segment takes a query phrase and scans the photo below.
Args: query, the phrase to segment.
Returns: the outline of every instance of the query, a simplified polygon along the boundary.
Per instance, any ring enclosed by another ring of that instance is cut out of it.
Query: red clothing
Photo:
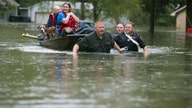
[[[48,22],[47,23],[48,27],[56,26],[55,25],[55,13],[51,13],[49,16]]]
[[[71,28],[76,31],[78,29],[76,25],[77,22],[75,20],[71,15],[67,24],[63,24],[62,22],[61,26],[60,26],[62,31],[66,28],[70,27]],[[67,16],[67,15],[64,11],[63,13]]]

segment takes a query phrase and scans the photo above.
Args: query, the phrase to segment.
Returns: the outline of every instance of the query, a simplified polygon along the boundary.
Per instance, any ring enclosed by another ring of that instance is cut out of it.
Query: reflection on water
[[[79,53],[78,58],[73,58],[71,51],[57,51],[44,48],[38,45],[37,41],[18,37],[17,36],[6,39],[4,35],[0,34],[5,41],[0,41],[0,67],[0,107],[5,108],[144,108],[142,107],[149,108],[188,108],[192,107],[192,73],[191,75],[192,67],[192,48],[191,50],[192,43],[189,36],[186,40],[183,36],[179,36],[174,33],[159,33],[151,39],[146,35],[145,39],[149,46],[149,50],[151,53],[146,60],[143,56],[142,50],[138,53],[120,54],[113,50],[111,54]]]

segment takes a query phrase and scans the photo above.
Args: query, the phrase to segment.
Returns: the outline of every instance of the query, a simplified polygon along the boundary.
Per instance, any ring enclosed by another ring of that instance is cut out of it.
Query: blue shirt
[[[56,19],[57,25],[57,30],[58,36],[61,36],[62,32],[61,27],[60,29],[62,22],[63,18],[66,18],[66,16],[62,11],[60,12],[59,12],[56,18],[58,19]]]

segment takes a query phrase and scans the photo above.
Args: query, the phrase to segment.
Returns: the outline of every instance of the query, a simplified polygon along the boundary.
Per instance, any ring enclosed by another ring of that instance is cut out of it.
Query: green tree
[[[81,13],[82,13],[80,17],[81,19],[85,19],[85,0],[80,0],[81,4]]]
[[[122,17],[127,18],[125,19],[134,21],[135,19],[139,20],[139,18],[136,18],[142,14],[141,10],[141,6],[139,0],[71,0],[69,1],[73,3],[77,2],[81,2],[81,10],[76,10],[75,12],[80,18],[80,19],[93,18],[93,21],[102,20],[109,18],[115,21],[116,23],[121,22]],[[22,7],[25,7],[41,2],[46,0],[16,0],[17,2],[21,4]],[[90,3],[93,5],[93,9],[91,13],[90,10],[86,10],[85,7],[85,3]],[[62,0],[65,1],[67,1],[66,0]],[[70,0],[67,0],[68,1]]]
[[[116,23],[121,22],[121,18],[124,17],[128,19],[129,20],[133,20],[130,18],[132,18],[137,16],[138,18],[138,14],[141,13],[141,6],[139,0],[117,0],[113,1],[109,0],[105,0],[103,3],[104,7],[103,8],[103,14],[106,16],[103,18],[106,18],[110,16],[110,18],[112,18]]]
[[[76,2],[78,1],[84,4],[86,2],[91,3],[93,6],[92,14],[94,22],[95,21],[101,19],[101,20],[109,18],[113,19],[116,23],[121,22],[121,18],[123,17],[135,19],[133,16],[137,17],[139,13],[143,13],[141,11],[141,6],[139,0],[113,0],[115,1],[109,0],[72,0],[73,2],[76,1]],[[81,10],[82,8],[81,14],[83,14],[79,16],[84,16],[85,9],[84,11],[83,4]],[[85,17],[80,17],[83,18]]]
[[[103,0],[90,0],[91,4],[92,2],[93,8],[93,20],[95,21],[99,20],[99,16],[103,10],[104,4],[103,5]]]
[[[184,3],[185,5],[185,0],[142,0],[142,4],[144,4],[143,11],[149,13],[150,15],[150,33],[154,34],[154,26],[158,24],[159,25],[169,25],[173,23],[173,19],[171,22],[170,20],[171,18],[169,14],[170,14],[172,8],[172,12],[173,11],[175,7],[179,4],[183,5]]]

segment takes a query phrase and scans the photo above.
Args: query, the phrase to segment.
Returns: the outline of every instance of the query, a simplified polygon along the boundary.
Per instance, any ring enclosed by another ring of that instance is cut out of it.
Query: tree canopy
[[[116,23],[121,22],[122,22],[121,19],[123,17],[128,18],[126,19],[130,20],[131,16],[137,16],[139,12],[140,14],[141,10],[141,6],[139,0],[118,0],[111,2],[111,0],[105,0],[103,10],[104,12],[102,13],[106,16],[103,18],[106,18],[110,16],[113,20],[115,20]]]
[[[150,29],[151,32],[154,31],[154,25],[170,26],[175,24],[175,18],[170,16],[170,13],[174,11],[177,8],[187,4],[187,1],[190,3],[189,0],[69,0],[73,3],[77,2],[81,2],[81,10],[78,12],[79,16],[83,19],[89,18],[93,18],[93,21],[100,20],[108,19],[109,18],[115,22],[115,23],[122,22],[123,17],[127,20],[130,20],[139,24],[147,24],[151,26]],[[44,1],[46,0],[16,0],[17,2],[21,4],[21,6],[28,6],[34,4],[38,2]],[[90,3],[94,6],[93,7],[92,13],[86,10],[85,9],[84,3]],[[62,0],[65,1],[67,0]]]

